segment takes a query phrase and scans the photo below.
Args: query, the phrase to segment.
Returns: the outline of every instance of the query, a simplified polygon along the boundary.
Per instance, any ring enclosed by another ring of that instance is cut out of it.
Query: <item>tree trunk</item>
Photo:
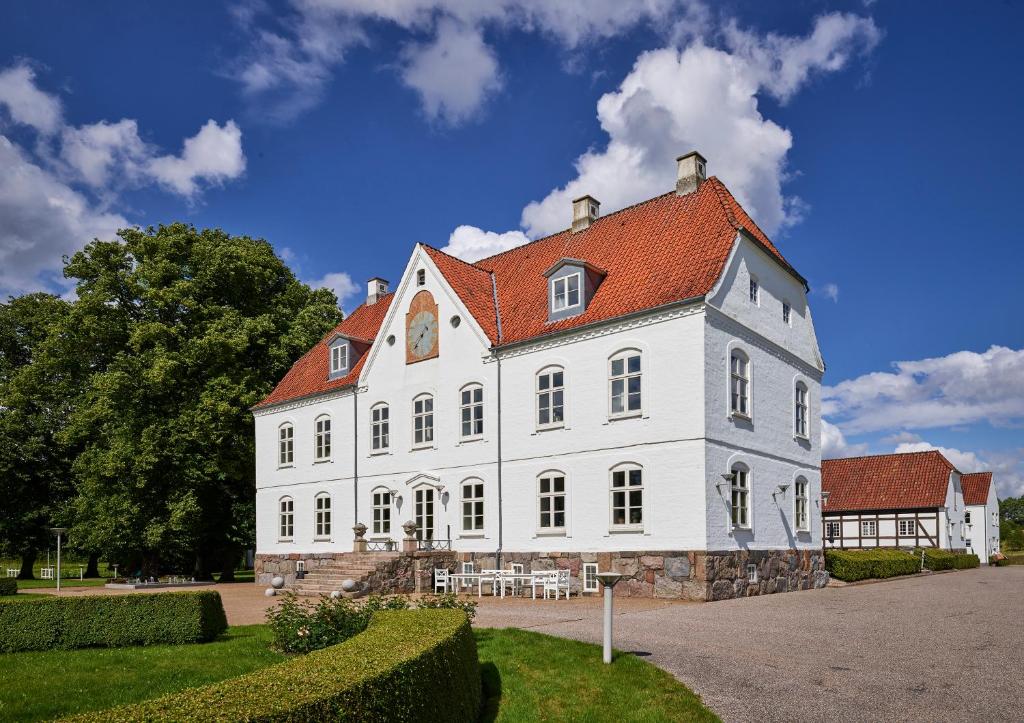
[[[198,581],[213,581],[212,568],[210,564],[209,555],[201,552],[197,554],[195,569],[195,579]]]
[[[84,573],[84,577],[89,578],[96,578],[100,577],[98,567],[99,553],[90,553],[88,559],[87,567]]]
[[[24,552],[21,559],[21,568],[17,579],[30,580],[34,579],[33,569],[37,556],[37,552],[33,550]]]
[[[219,582],[234,582],[235,578],[234,571],[238,561],[239,554],[237,549],[230,545],[221,557],[221,572]]]

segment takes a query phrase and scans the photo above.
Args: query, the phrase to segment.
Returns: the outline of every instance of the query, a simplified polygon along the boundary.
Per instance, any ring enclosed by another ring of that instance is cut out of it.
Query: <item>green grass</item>
[[[217,641],[205,644],[19,653],[0,655],[0,720],[42,720],[144,700],[187,688],[199,686],[229,678],[279,662],[286,657],[270,650],[271,634],[265,625],[233,627]]]
[[[106,578],[95,578],[80,580],[77,578],[62,578],[61,583],[61,588],[84,587],[99,587],[110,581]],[[56,589],[56,580],[48,580],[37,579],[33,580],[17,580],[18,586],[20,590],[47,588]]]
[[[1013,552],[1006,552],[1002,553],[1007,557],[1011,565],[1024,565],[1024,551],[1015,551]]]
[[[718,721],[717,717],[701,703],[698,697],[669,674],[629,653],[616,652],[611,665],[603,664],[599,646],[513,629],[477,629],[476,633],[484,683],[486,721]]]
[[[16,595],[6,596],[0,597],[0,604],[10,602],[23,602],[29,600],[47,597],[50,597],[48,595],[41,593],[27,593],[19,591]]]

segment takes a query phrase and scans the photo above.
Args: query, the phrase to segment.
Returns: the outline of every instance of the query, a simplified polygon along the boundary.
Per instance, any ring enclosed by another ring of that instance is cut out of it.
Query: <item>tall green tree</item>
[[[69,308],[68,303],[52,295],[37,293],[14,298],[0,305],[0,497],[4,502],[4,512],[0,517],[0,543],[5,550],[21,557],[20,578],[31,579],[36,556],[50,543],[48,528],[58,521],[61,508],[72,492],[70,481],[70,460],[68,452],[55,438],[67,418],[67,399],[61,380],[49,377],[38,364],[41,352],[61,327]]]
[[[267,394],[292,363],[341,319],[336,297],[329,289],[312,290],[299,281],[265,241],[177,224],[155,228],[122,230],[117,241],[95,241],[69,259],[64,275],[77,281],[77,300],[67,315],[60,343],[48,346],[48,358],[54,367],[90,366],[60,440],[78,451],[74,464],[77,492],[70,514],[74,544],[123,561],[129,571],[155,572],[159,567],[194,565],[196,575],[205,578],[218,568],[229,576],[242,549],[254,543],[254,434],[249,408]]]

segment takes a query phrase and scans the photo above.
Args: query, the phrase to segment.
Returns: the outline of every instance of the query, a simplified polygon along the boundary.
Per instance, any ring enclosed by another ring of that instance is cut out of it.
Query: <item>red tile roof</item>
[[[992,478],[992,472],[980,472],[976,473],[962,474],[961,481],[965,502],[968,505],[983,505],[987,504]]]
[[[956,470],[954,466],[937,450],[919,452],[822,460],[822,491],[830,493],[823,512],[828,513],[868,510],[935,508],[945,506],[950,473]]]
[[[337,334],[350,338],[368,342],[373,340],[377,333],[395,294],[387,294],[371,305],[362,304],[327,334],[309,351],[293,364],[290,370],[267,397],[258,404],[256,408],[346,387],[357,380],[369,351],[363,354],[346,376],[328,380],[328,350],[326,342]]]
[[[806,283],[716,177],[711,177],[694,192],[678,196],[674,191],[599,218],[582,232],[563,231],[471,264],[424,244],[425,251],[482,328],[493,346],[502,346],[662,306],[674,302],[701,297],[710,292],[721,275],[736,236],[741,229],[802,283]],[[544,274],[562,258],[580,259],[606,273],[583,314],[548,323],[548,280]],[[327,350],[322,343],[300,359],[261,406],[340,387],[357,379],[361,361],[346,378],[327,382]],[[379,302],[371,307],[361,306],[334,331],[371,340],[379,328],[388,304]]]

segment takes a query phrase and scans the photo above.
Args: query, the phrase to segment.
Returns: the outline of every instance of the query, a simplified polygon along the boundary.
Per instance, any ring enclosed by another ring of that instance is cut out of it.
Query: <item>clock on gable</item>
[[[409,364],[438,357],[438,307],[429,291],[422,290],[413,297],[406,315],[406,362]]]

